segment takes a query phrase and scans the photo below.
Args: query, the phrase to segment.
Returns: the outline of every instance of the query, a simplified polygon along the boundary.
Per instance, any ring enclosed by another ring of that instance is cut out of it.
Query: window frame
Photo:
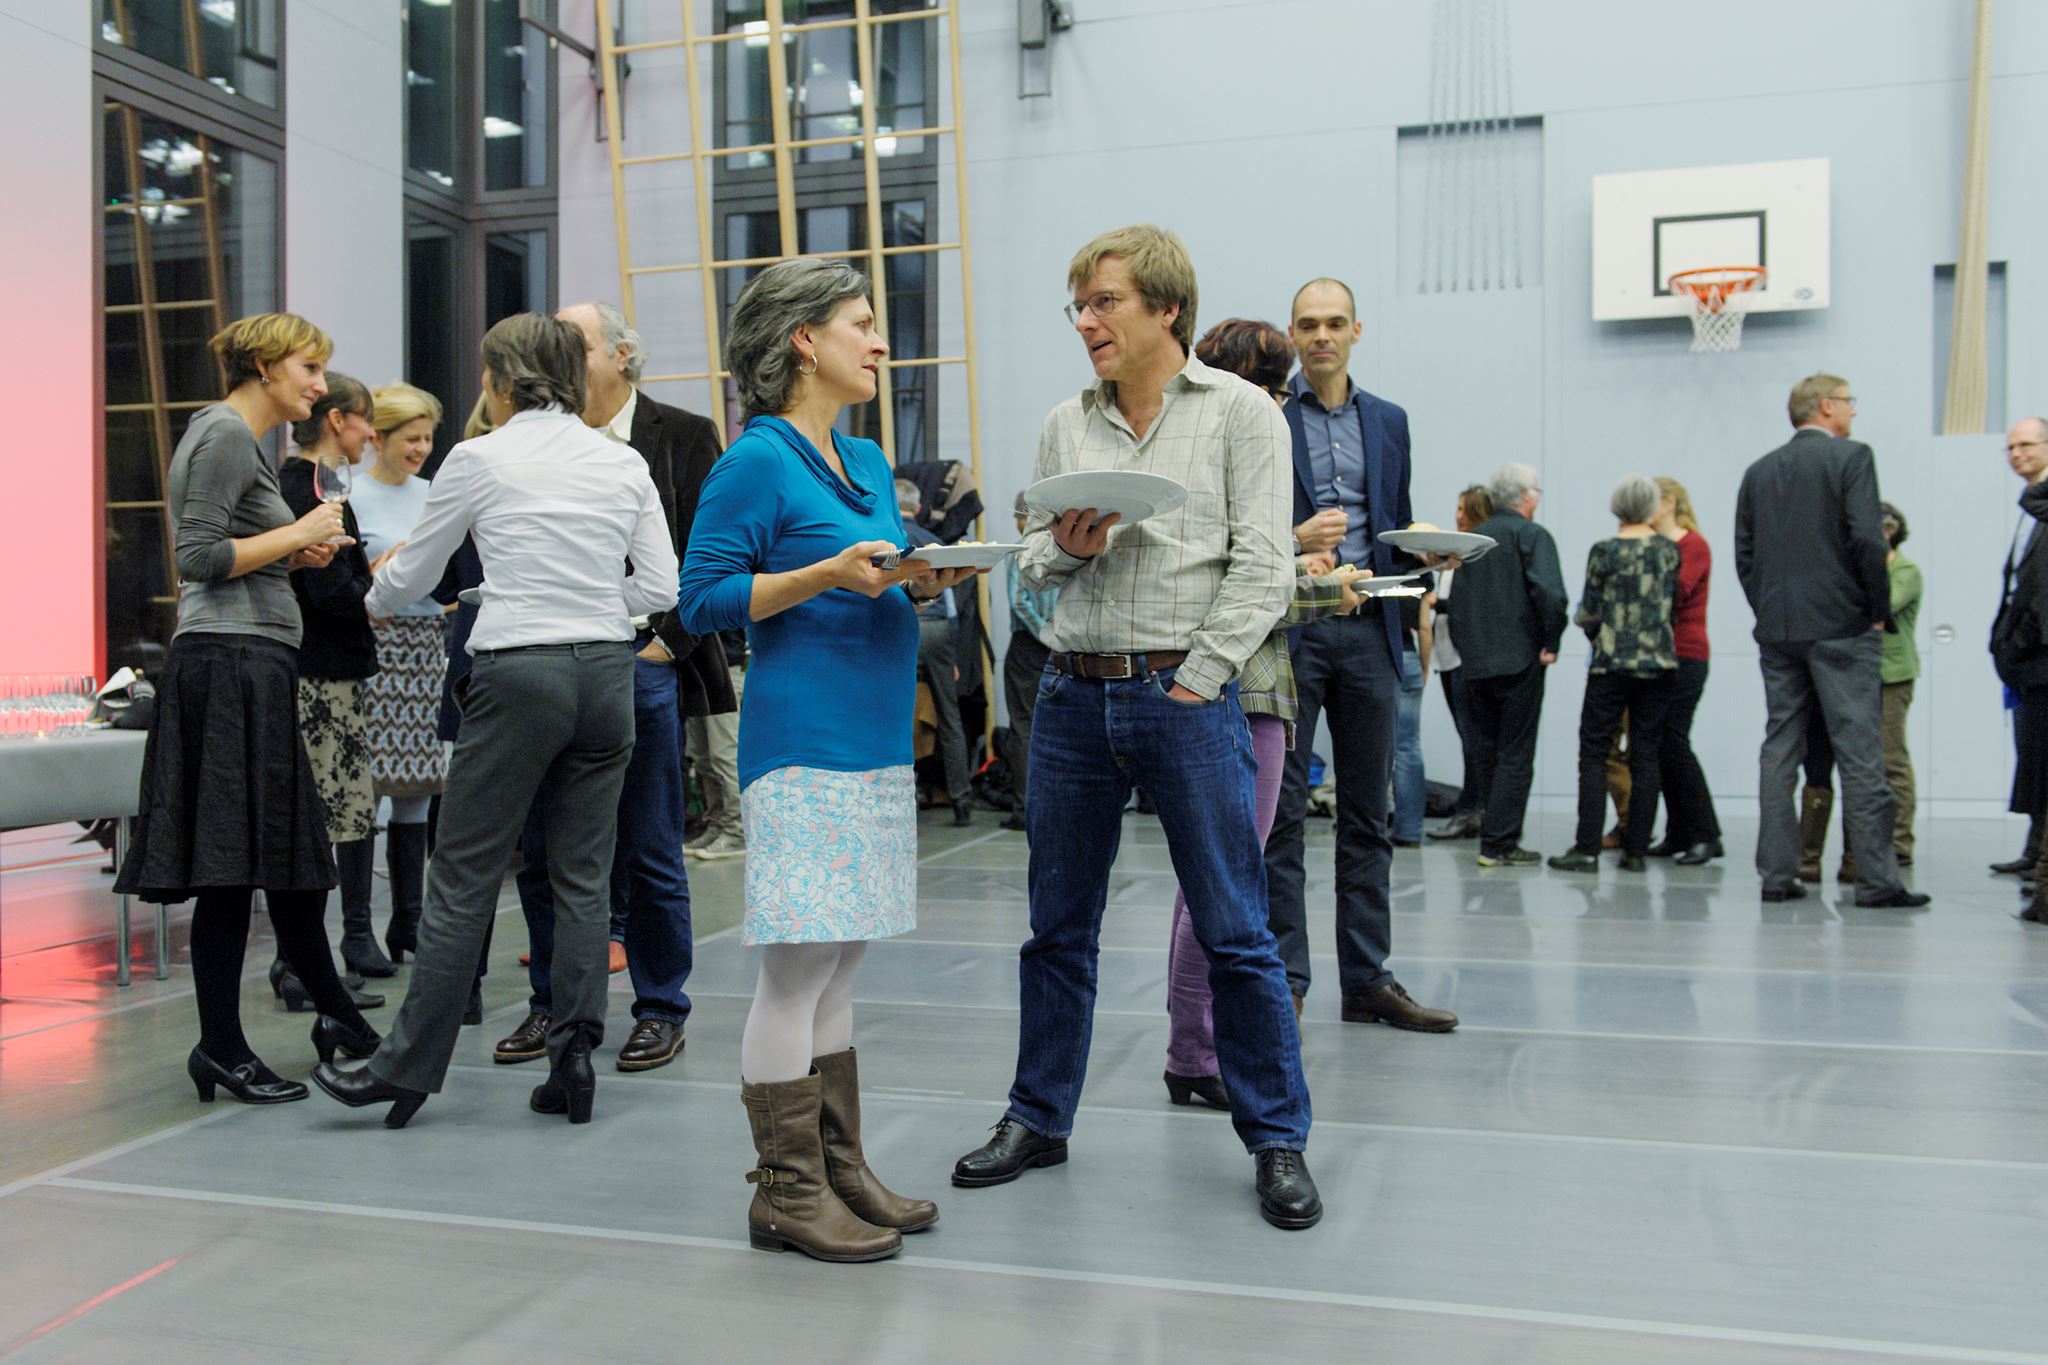
[[[214,113],[225,114],[235,126],[264,127],[281,148],[286,127],[288,3],[275,0],[274,15],[278,53],[276,70],[277,94],[274,108],[239,92],[230,94],[202,78],[102,37],[101,5],[93,3],[91,54],[95,77],[114,80],[149,93],[152,97],[177,106],[179,116],[205,117]]]

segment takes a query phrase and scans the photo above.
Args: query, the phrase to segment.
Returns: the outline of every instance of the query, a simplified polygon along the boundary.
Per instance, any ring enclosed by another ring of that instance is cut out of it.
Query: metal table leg
[[[125,988],[131,984],[130,957],[131,947],[130,898],[126,893],[117,896],[116,984]],[[114,861],[117,871],[125,859],[128,830],[127,819],[116,821],[115,832]]]

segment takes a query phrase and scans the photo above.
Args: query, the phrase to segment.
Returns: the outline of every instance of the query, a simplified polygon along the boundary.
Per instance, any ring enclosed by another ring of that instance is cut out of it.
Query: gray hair
[[[907,479],[899,478],[893,481],[897,505],[900,511],[913,513],[921,507],[921,492],[917,484]]]
[[[1518,509],[1529,493],[1539,486],[1539,474],[1533,466],[1517,462],[1509,462],[1501,465],[1491,475],[1487,485],[1487,491],[1495,509]]]
[[[609,349],[616,355],[622,347],[629,351],[624,367],[624,377],[631,384],[639,384],[644,367],[645,351],[641,336],[618,307],[608,302],[598,301],[591,305],[599,318],[603,337]]]
[[[1610,510],[1623,524],[1646,524],[1655,513],[1663,492],[1655,480],[1647,476],[1635,474],[1624,477],[1614,488],[1610,501]]]
[[[733,306],[727,323],[724,362],[733,379],[746,416],[775,415],[788,409],[800,370],[800,357],[789,338],[798,327],[824,325],[845,300],[868,297],[870,285],[865,274],[839,259],[796,258],[771,265],[749,282]]]
[[[520,411],[556,405],[576,414],[584,406],[587,371],[585,358],[586,344],[582,329],[544,314],[522,313],[506,317],[491,327],[482,340],[482,361],[497,392],[508,395],[514,409]]]

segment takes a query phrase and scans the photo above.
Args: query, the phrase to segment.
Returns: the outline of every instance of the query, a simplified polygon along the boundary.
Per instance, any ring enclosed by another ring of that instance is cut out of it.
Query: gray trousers
[[[719,833],[738,835],[742,832],[737,757],[739,713],[735,712],[686,719],[686,740],[690,757],[697,770],[705,802],[706,825]],[[729,665],[729,676],[736,701],[744,696],[744,672],[739,666]]]
[[[378,1078],[407,1089],[438,1093],[450,1063],[482,947],[527,810],[545,784],[544,819],[556,918],[551,973],[554,1013],[547,1046],[554,1062],[580,1033],[594,1045],[602,1040],[608,987],[609,877],[614,853],[617,809],[634,741],[633,654],[627,642],[597,642],[478,653],[463,702],[463,723],[450,761],[418,935],[417,959],[405,998],[369,1068]]]
[[[1808,708],[1817,706],[1834,748],[1843,801],[1845,832],[1856,862],[1859,898],[1882,896],[1900,886],[1893,837],[1896,806],[1883,761],[1880,663],[1882,642],[1878,631],[1869,631],[1848,639],[1760,645],[1760,663],[1766,690],[1767,728],[1760,755],[1760,823],[1756,862],[1766,890],[1786,890],[1796,882],[1800,851],[1799,819],[1796,799],[1800,765],[1806,751]]]
[[[972,798],[972,773],[958,699],[958,686],[954,674],[957,661],[954,636],[956,623],[945,618],[924,617],[920,619],[919,667],[932,691],[937,717],[937,746],[942,760],[950,801],[963,802]]]

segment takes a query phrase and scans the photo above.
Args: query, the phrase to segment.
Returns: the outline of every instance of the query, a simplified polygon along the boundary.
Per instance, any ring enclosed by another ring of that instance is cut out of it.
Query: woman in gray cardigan
[[[316,326],[291,314],[266,314],[238,320],[212,338],[211,346],[230,378],[227,399],[194,414],[167,471],[167,501],[180,579],[178,622],[158,683],[158,710],[145,753],[136,836],[115,888],[161,904],[196,898],[190,948],[202,1037],[188,1058],[188,1072],[202,1101],[224,1088],[246,1104],[304,1099],[306,1087],[279,1077],[257,1058],[241,1030],[238,1001],[254,890],[264,890],[280,952],[319,1010],[312,1037],[320,1054],[369,1055],[379,1040],[342,986],[322,924],[325,899],[338,878],[327,840],[326,813],[299,730],[297,692],[301,617],[289,575],[295,569],[325,566],[345,539],[341,506],[326,502],[295,518],[259,439],[283,422],[304,420],[326,391],[325,366],[332,344]]]

